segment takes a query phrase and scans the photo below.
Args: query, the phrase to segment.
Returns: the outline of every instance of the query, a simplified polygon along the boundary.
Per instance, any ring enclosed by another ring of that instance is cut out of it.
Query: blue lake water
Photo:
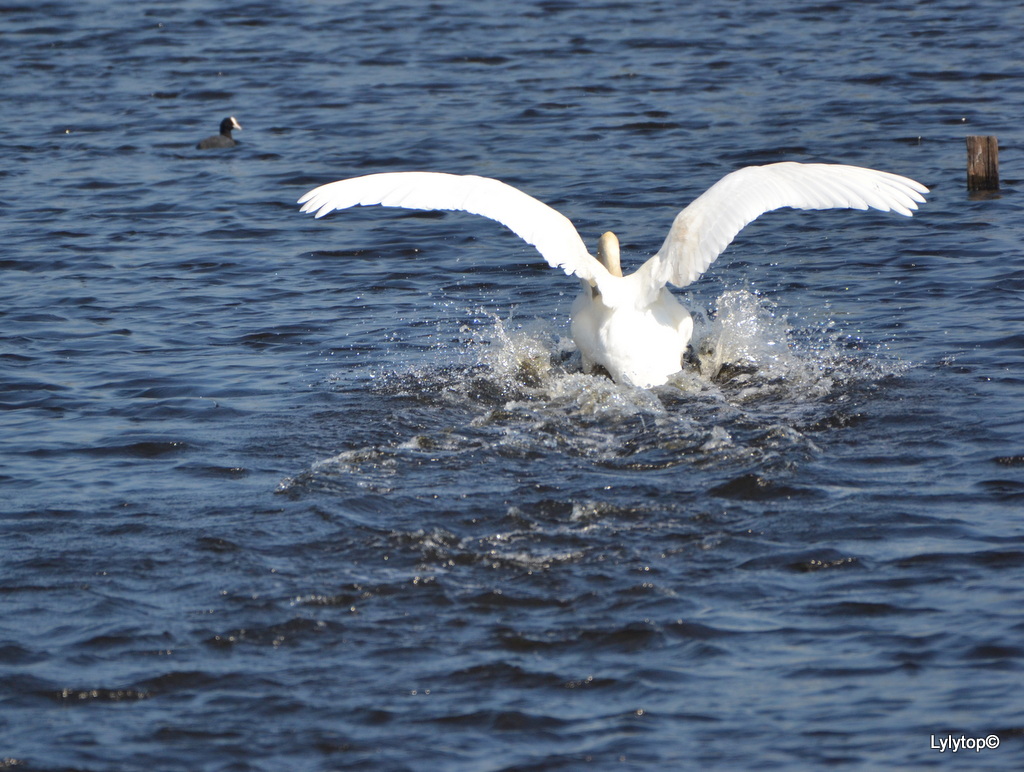
[[[0,5],[0,670],[0,768],[35,770],[476,770],[1017,768],[1024,744],[1024,218],[1020,195],[1023,7],[1016,3],[624,2],[132,3],[82,1]],[[379,171],[423,169],[501,177],[564,212],[591,245],[604,229],[618,232],[630,267],[656,251],[677,211],[733,168],[785,160],[858,164],[910,176],[933,190],[916,217],[845,211],[770,213],[746,228],[701,281],[680,293],[727,367],[716,379],[689,372],[649,392],[581,373],[567,327],[575,285],[502,227],[480,218],[361,208],[314,221],[294,201],[322,182]],[[965,191],[965,136],[999,136],[1004,186],[993,195]],[[230,114],[244,126],[232,150],[195,149]],[[999,746],[981,751],[933,748],[940,739],[996,736]]]

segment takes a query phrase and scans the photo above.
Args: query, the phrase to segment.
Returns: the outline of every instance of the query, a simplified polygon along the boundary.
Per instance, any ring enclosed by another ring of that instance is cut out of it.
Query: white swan
[[[380,173],[329,183],[308,192],[298,202],[302,212],[315,212],[317,219],[336,209],[373,205],[411,209],[466,211],[500,222],[537,249],[550,265],[580,278],[582,291],[573,304],[571,330],[587,372],[600,364],[615,380],[646,388],[663,384],[679,370],[694,327],[691,316],[665,285],[685,286],[698,279],[745,225],[765,212],[785,207],[801,209],[870,208],[911,216],[929,189],[919,183],[894,174],[854,166],[787,162],[742,168],[727,175],[678,213],[660,250],[631,275],[621,275],[618,240],[609,232],[600,237],[597,260],[591,255],[570,220],[552,208],[517,189],[495,179],[430,172]]]

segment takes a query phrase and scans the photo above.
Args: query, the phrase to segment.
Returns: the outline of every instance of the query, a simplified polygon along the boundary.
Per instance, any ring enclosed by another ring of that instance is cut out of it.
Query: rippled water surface
[[[1023,10],[1015,3],[643,2],[79,3],[0,4],[0,491],[0,768],[39,770],[403,770],[1015,768],[1024,737],[1024,258],[1020,176]],[[356,209],[313,221],[294,204],[312,186],[359,173],[419,169],[483,174],[507,180],[565,212],[588,242],[613,228],[632,266],[657,249],[676,211],[731,169],[779,160],[847,162],[909,175],[933,190],[915,218],[864,212],[773,212],[747,228],[700,282],[680,294],[697,316],[703,364],[648,392],[582,373],[565,321],[576,286],[501,227],[473,216]],[[990,196],[964,190],[965,135],[999,135],[1004,187]],[[244,126],[232,150],[194,149],[229,114]],[[979,752],[935,749],[940,739],[995,735],[1000,747]]]

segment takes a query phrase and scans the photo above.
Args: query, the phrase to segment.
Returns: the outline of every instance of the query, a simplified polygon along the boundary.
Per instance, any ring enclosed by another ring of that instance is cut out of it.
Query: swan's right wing
[[[317,219],[335,210],[358,206],[378,205],[420,210],[464,211],[497,221],[536,248],[550,265],[598,286],[608,282],[612,277],[604,267],[591,255],[569,219],[544,203],[499,180],[471,175],[459,175],[431,172],[395,172],[367,175],[326,184],[307,193],[299,201],[302,212],[314,212]]]
[[[656,294],[667,282],[682,287],[696,280],[728,245],[744,226],[762,214],[779,208],[816,209],[844,208],[894,211],[909,217],[929,190],[915,180],[889,173],[855,166],[783,162],[764,166],[745,167],[726,175],[677,215],[662,248],[634,274],[648,296]]]

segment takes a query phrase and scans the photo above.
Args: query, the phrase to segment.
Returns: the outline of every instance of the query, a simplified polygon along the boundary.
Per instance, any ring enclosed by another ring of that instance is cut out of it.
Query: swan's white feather
[[[375,174],[337,181],[314,189],[299,199],[302,212],[314,212],[317,219],[337,209],[375,205],[421,210],[465,211],[497,221],[536,248],[550,265],[593,284],[605,284],[612,278],[596,259],[592,257],[571,221],[559,212],[531,196],[499,180],[471,175],[460,175],[432,172],[397,172]]]
[[[855,166],[784,162],[763,166],[746,167],[726,175],[678,214],[661,248],[639,271],[646,295],[651,296],[668,282],[682,288],[699,278],[744,226],[762,214],[779,208],[814,209],[846,208],[891,211],[910,216],[929,189],[915,181],[898,175]]]

